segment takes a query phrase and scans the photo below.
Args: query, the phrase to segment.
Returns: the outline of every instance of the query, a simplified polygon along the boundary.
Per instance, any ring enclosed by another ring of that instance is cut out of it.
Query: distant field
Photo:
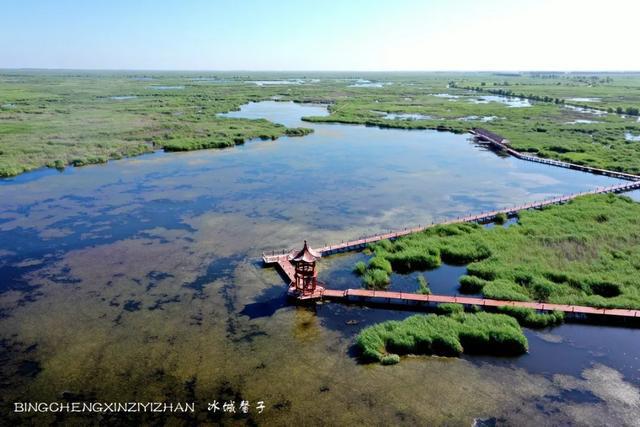
[[[640,75],[628,74],[592,75],[504,75],[492,73],[421,73],[395,74],[373,73],[315,73],[307,75],[280,73],[255,73],[244,75],[225,73],[58,72],[0,71],[0,176],[10,176],[45,166],[62,168],[68,165],[83,165],[136,155],[157,149],[180,150],[227,147],[254,138],[276,138],[282,135],[305,135],[303,130],[290,130],[267,121],[221,118],[215,114],[235,109],[247,102],[272,99],[330,103],[331,116],[307,119],[313,121],[356,123],[405,128],[429,128],[465,132],[475,126],[482,126],[509,137],[515,148],[542,156],[640,174],[640,123],[637,116],[614,113],[640,107]],[[512,106],[493,98],[481,98],[499,90],[507,90],[544,99],[549,98],[551,102],[531,101],[531,106]],[[591,106],[600,110],[585,110],[575,106]]]

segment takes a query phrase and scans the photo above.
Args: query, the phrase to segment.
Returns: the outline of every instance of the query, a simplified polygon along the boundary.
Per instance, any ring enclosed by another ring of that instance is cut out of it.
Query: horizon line
[[[109,71],[132,72],[175,72],[238,73],[242,72],[246,73],[269,72],[282,73],[286,72],[291,73],[363,73],[545,73],[543,72],[553,73],[640,73],[640,69],[635,70],[631,69],[626,70],[618,69],[602,69],[598,70],[592,69],[452,69],[412,70],[389,70],[335,69],[331,70],[315,69],[190,69],[168,68],[88,68],[63,67],[0,67],[0,71]]]

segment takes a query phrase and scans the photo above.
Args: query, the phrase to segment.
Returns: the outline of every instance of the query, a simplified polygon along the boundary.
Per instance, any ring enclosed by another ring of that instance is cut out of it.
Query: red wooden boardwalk
[[[293,266],[286,257],[280,257],[282,258],[278,259],[277,264],[281,270],[285,275],[289,281],[288,285],[291,285],[295,280],[294,276],[295,274],[295,270]]]
[[[561,311],[567,313],[591,314],[632,318],[640,318],[640,310],[618,309],[605,309],[581,306],[534,302],[514,301],[497,300],[473,297],[437,295],[426,295],[410,293],[382,291],[360,289],[334,290],[324,289],[319,292],[318,298],[357,302],[374,302],[398,304],[413,304],[420,305],[432,303],[457,303],[465,305],[475,305],[481,307],[500,307],[504,306],[529,308],[542,311]]]

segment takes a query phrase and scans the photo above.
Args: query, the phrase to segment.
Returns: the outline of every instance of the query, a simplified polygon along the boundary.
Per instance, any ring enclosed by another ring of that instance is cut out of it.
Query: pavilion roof
[[[317,259],[321,257],[321,254],[314,250],[309,247],[305,239],[303,248],[299,251],[291,256],[291,261],[296,262],[303,261],[309,263],[316,261]]]

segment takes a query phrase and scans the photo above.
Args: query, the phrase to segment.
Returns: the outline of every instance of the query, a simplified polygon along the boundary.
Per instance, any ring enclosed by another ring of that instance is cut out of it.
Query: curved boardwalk
[[[319,286],[313,294],[299,295],[291,285],[294,280],[295,269],[289,260],[295,250],[284,250],[270,253],[263,253],[263,260],[266,265],[275,264],[288,279],[289,294],[301,301],[310,301],[328,299],[349,302],[363,302],[411,305],[427,305],[435,303],[455,303],[488,307],[496,307],[507,306],[529,308],[542,311],[561,311],[567,313],[613,316],[628,318],[640,318],[640,310],[616,309],[603,309],[584,306],[568,305],[534,302],[497,300],[472,297],[437,295],[425,295],[408,293],[359,289],[336,290],[328,289]],[[640,176],[600,169],[526,155],[510,148],[506,139],[483,129],[477,128],[471,132],[478,138],[522,160],[531,161],[628,180],[628,182],[574,194],[566,195],[516,206],[452,219],[426,225],[378,234],[354,240],[328,245],[314,249],[322,256],[365,248],[367,244],[383,240],[396,238],[423,231],[433,226],[469,222],[489,222],[499,214],[514,215],[518,212],[529,209],[536,209],[551,205],[565,203],[577,197],[591,194],[618,193],[640,189]]]
[[[508,140],[483,128],[474,128],[470,133],[475,136],[478,140],[486,142],[490,145],[511,155],[522,160],[545,164],[553,166],[577,170],[594,174],[602,175],[625,180],[635,181],[640,180],[640,177],[627,173],[597,168],[556,160],[543,158],[525,154],[510,148]]]

